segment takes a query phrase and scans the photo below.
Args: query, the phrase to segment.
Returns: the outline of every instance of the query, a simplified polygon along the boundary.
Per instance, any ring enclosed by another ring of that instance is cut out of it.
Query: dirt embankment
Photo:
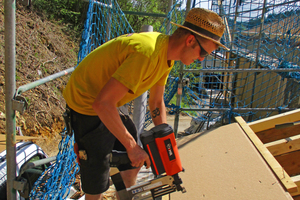
[[[79,47],[78,39],[72,39],[70,32],[65,26],[54,21],[48,21],[42,16],[37,14],[34,10],[18,5],[17,4],[16,12],[16,88],[21,86],[38,80],[66,69],[76,66],[77,60],[77,54]],[[61,139],[59,134],[64,126],[62,114],[64,112],[65,102],[62,96],[62,92],[67,82],[69,76],[64,76],[25,92],[21,94],[28,101],[28,108],[22,116],[17,111],[16,118],[16,125],[21,128],[23,135],[43,137],[47,139],[35,141],[49,154],[55,154],[57,147],[57,142]],[[4,10],[4,2],[1,0],[0,3],[0,92],[0,134],[5,134],[5,126],[6,122],[5,111],[5,62],[4,57],[5,53]]]

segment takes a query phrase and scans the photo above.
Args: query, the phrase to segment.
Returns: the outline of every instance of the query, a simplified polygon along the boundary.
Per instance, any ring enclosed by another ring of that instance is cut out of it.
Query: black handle
[[[113,151],[111,154],[110,162],[110,166],[113,167],[118,167],[120,165],[126,165],[131,163],[131,162],[128,156],[126,151]]]

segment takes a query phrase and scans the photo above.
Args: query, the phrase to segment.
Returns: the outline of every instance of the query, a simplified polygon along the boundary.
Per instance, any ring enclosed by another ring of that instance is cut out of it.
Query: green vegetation
[[[48,73],[48,69],[43,65],[41,65],[41,68],[46,75]]]
[[[17,73],[15,76],[15,80],[18,81],[22,80],[21,79],[19,75]]]
[[[25,99],[28,105],[29,106],[31,102],[31,99],[29,97],[25,97]]]
[[[118,3],[120,7],[123,11],[129,11],[138,13],[157,14],[167,14],[168,0],[163,0],[159,1],[155,0],[141,0],[137,1],[119,0]],[[125,14],[126,17],[131,26],[134,30],[136,32],[140,32],[142,26],[145,25],[149,25],[153,26],[153,30],[155,31],[159,31],[159,27],[160,27],[165,18],[161,17],[156,17],[143,15],[133,14]]]
[[[34,0],[33,2],[33,6],[35,10],[39,12],[40,15],[47,17],[47,19],[52,20],[57,20],[66,25],[67,25],[68,29],[67,32],[71,30],[77,32],[77,38],[79,34],[80,35],[84,27],[84,22],[86,17],[86,13],[88,8],[88,2],[86,2],[82,0]]]
[[[33,7],[40,15],[45,17],[50,20],[54,20],[66,25],[67,27],[67,32],[70,31],[76,34],[75,37],[80,38],[81,33],[83,29],[89,4],[88,2],[81,0],[32,0]],[[160,14],[167,15],[167,10],[168,0],[163,0],[159,1],[155,0],[144,0],[134,1],[122,0],[118,0],[119,7],[124,11],[130,11],[134,14],[126,14],[126,17],[135,32],[140,32],[142,25],[152,25],[154,30],[155,31],[159,31],[159,27],[160,27],[165,18],[161,17],[156,17],[137,14],[135,13]]]

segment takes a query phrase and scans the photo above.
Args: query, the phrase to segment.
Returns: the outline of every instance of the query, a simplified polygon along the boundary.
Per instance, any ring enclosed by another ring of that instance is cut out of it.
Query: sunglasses
[[[201,51],[200,52],[200,57],[207,57],[209,54],[201,45],[197,38],[195,34],[192,33],[192,34],[195,38],[199,46]]]

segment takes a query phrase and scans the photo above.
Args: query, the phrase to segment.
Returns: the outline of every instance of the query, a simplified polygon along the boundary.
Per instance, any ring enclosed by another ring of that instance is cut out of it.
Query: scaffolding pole
[[[142,141],[141,143],[140,136],[141,134],[144,130],[144,125],[146,120],[147,104],[147,92],[145,92],[135,99],[134,100],[133,120],[133,121],[137,130],[138,136],[138,142],[137,140],[138,145],[142,146]],[[141,32],[153,32],[153,27],[150,25],[143,25],[141,29]],[[151,114],[151,111],[150,112]]]
[[[267,111],[265,112],[274,111],[287,111],[294,110],[297,108],[181,108],[178,110],[183,111]]]
[[[67,69],[56,73],[43,78],[33,82],[23,85],[18,88],[16,92],[16,96],[19,95],[24,92],[34,88],[38,86],[51,81],[63,76],[67,75],[71,73],[75,70],[75,67],[72,67]]]
[[[179,107],[180,107],[182,96],[182,90],[183,86],[182,82],[183,78],[183,71],[184,67],[183,63],[180,63],[179,77],[178,84],[178,89],[177,93],[176,106]],[[178,129],[179,123],[179,118],[180,112],[176,112],[175,114],[174,125],[174,132],[176,138],[177,136]],[[191,0],[187,0],[186,7],[186,11],[185,16],[187,16],[187,14],[190,10],[191,4]]]
[[[167,16],[168,20],[167,21],[167,34],[170,35],[171,31],[171,22],[170,24],[171,19],[170,19],[172,15],[169,15],[172,9],[173,5],[173,0],[169,0],[168,5],[167,11],[168,15]]]
[[[260,48],[261,44],[262,38],[263,33],[262,33],[264,26],[264,18],[266,10],[265,8],[266,6],[266,0],[264,0],[262,13],[261,22],[260,26],[259,39],[257,43],[258,47],[257,45],[256,58],[256,62],[255,67],[257,70],[259,63]],[[251,107],[253,106],[253,100],[255,92],[257,78],[258,72],[254,73],[254,77],[252,89],[251,102],[250,108]],[[252,115],[249,115],[249,120],[252,120]]]
[[[12,100],[13,100],[16,86],[15,75],[15,67],[16,63],[15,58],[16,53],[15,46],[16,35],[15,37],[16,30],[15,23],[15,14],[16,4],[14,0],[4,0],[5,20],[5,88],[6,122],[6,150],[7,158],[6,156],[7,172],[7,199],[12,200],[16,199],[16,191],[13,187],[13,183],[16,177],[16,118],[14,109],[13,111]]]
[[[200,72],[200,73],[203,72],[241,72],[239,73],[248,72],[299,72],[300,70],[300,68],[285,68],[267,69],[260,69],[256,68],[252,69],[228,69],[222,68],[224,69],[218,68],[220,69],[217,68],[213,69],[184,69],[183,72],[197,73]]]

